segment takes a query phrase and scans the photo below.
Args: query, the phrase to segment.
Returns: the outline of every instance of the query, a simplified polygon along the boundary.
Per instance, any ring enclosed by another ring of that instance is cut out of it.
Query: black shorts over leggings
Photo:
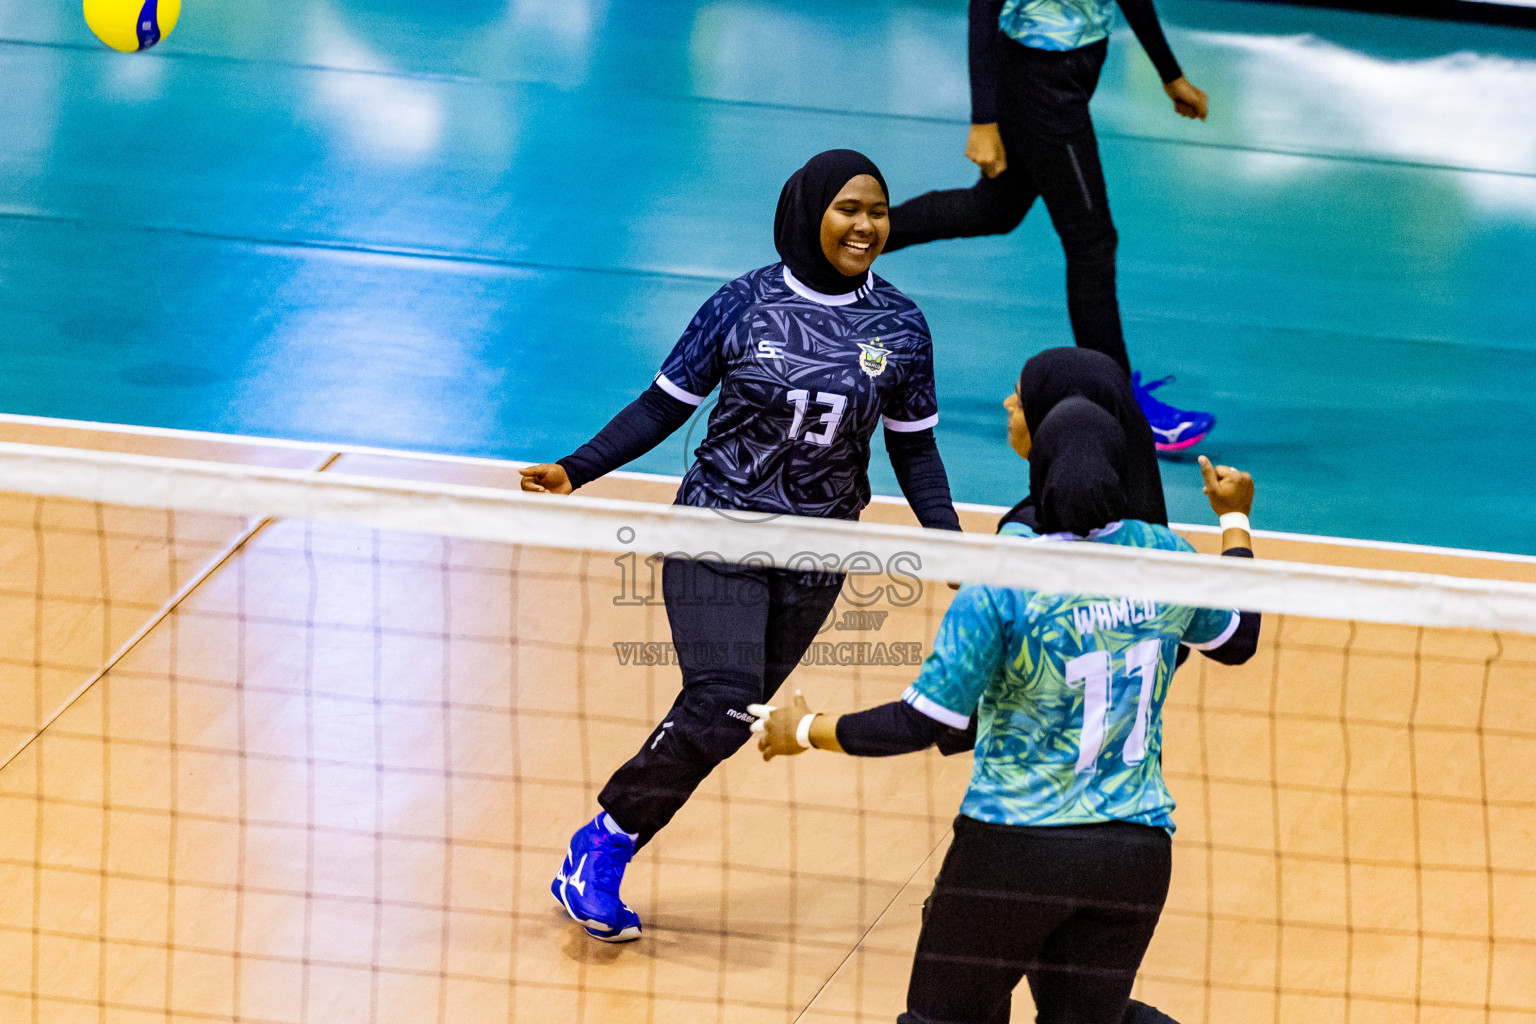
[[[1009,1020],[1011,993],[1021,977],[1027,978],[1038,1011],[1037,1024],[1118,1024],[1126,1013],[1132,986],[1166,899],[1171,871],[1171,838],[1165,830],[1124,822],[1052,827],[1025,827],[990,824],[960,815],[954,825],[955,835],[927,908],[913,966],[906,1011],[898,1024],[1003,1024]]]

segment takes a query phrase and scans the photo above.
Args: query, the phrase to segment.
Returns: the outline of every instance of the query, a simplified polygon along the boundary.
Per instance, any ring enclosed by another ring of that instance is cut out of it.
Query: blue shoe
[[[572,837],[566,859],[551,885],[551,891],[566,913],[596,939],[613,943],[633,941],[641,936],[641,923],[637,914],[620,900],[619,891],[625,869],[635,852],[634,842],[626,834],[609,832],[601,813]]]
[[[1206,437],[1217,420],[1211,413],[1179,410],[1151,396],[1151,392],[1176,380],[1170,376],[1143,385],[1140,373],[1135,371],[1132,375],[1133,393],[1153,431],[1156,450],[1163,452],[1181,451],[1191,447]]]

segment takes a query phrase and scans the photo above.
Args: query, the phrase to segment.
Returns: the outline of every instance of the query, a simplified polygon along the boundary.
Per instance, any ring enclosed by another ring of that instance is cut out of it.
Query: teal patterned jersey
[[[944,617],[932,651],[904,699],[932,718],[962,727],[974,711],[979,719],[973,773],[960,813],[979,820],[1010,825],[1060,825],[1124,820],[1173,830],[1173,801],[1161,774],[1161,713],[1180,643],[1199,649],[1219,647],[1237,630],[1238,612],[1078,594],[1053,594],[991,586],[965,585]],[[1128,519],[1094,532],[1087,541],[1185,552],[1194,549],[1166,527]],[[1027,528],[1009,523],[1002,532],[1033,539]]]
[[[1114,17],[1108,0],[1006,0],[1000,14],[999,25],[1002,32],[1023,45],[1037,49],[1060,51],[1077,49],[1109,37]]]

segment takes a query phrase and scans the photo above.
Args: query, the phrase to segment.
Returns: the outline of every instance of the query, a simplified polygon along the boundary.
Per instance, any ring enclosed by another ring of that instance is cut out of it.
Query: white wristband
[[[1220,515],[1219,520],[1222,531],[1237,529],[1251,532],[1250,521],[1247,514],[1240,512],[1229,512]]]
[[[796,741],[801,749],[809,749],[812,745],[809,735],[812,723],[819,713],[814,712],[803,717],[798,724],[796,731]]]

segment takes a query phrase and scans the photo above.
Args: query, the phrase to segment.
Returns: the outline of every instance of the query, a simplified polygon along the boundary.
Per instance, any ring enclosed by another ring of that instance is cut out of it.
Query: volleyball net
[[[952,534],[893,525],[731,515],[629,500],[389,478],[378,461],[342,456],[322,472],[0,443],[0,865],[9,880],[0,931],[0,1009],[83,1007],[295,1021],[341,999],[371,1022],[401,1011],[468,1020],[489,1004],[512,1020],[663,1019],[662,1005],[691,1020],[892,1021],[902,1005],[920,911],[970,771],[968,755],[865,760],[818,754],[764,765],[750,748],[724,764],[629,871],[624,894],[647,921],[646,953],[596,954],[576,939],[546,892],[571,832],[595,812],[595,793],[670,707],[680,680],[659,587],[662,558],[684,556],[847,572],[843,593],[791,682],[821,708],[846,711],[895,698],[913,678],[958,580],[1266,612],[1259,655],[1237,669],[1194,658],[1176,673],[1164,711],[1164,770],[1178,803],[1173,888],[1137,992],[1181,1021],[1536,1021],[1536,582],[1274,560],[1260,535],[1256,561]]]

